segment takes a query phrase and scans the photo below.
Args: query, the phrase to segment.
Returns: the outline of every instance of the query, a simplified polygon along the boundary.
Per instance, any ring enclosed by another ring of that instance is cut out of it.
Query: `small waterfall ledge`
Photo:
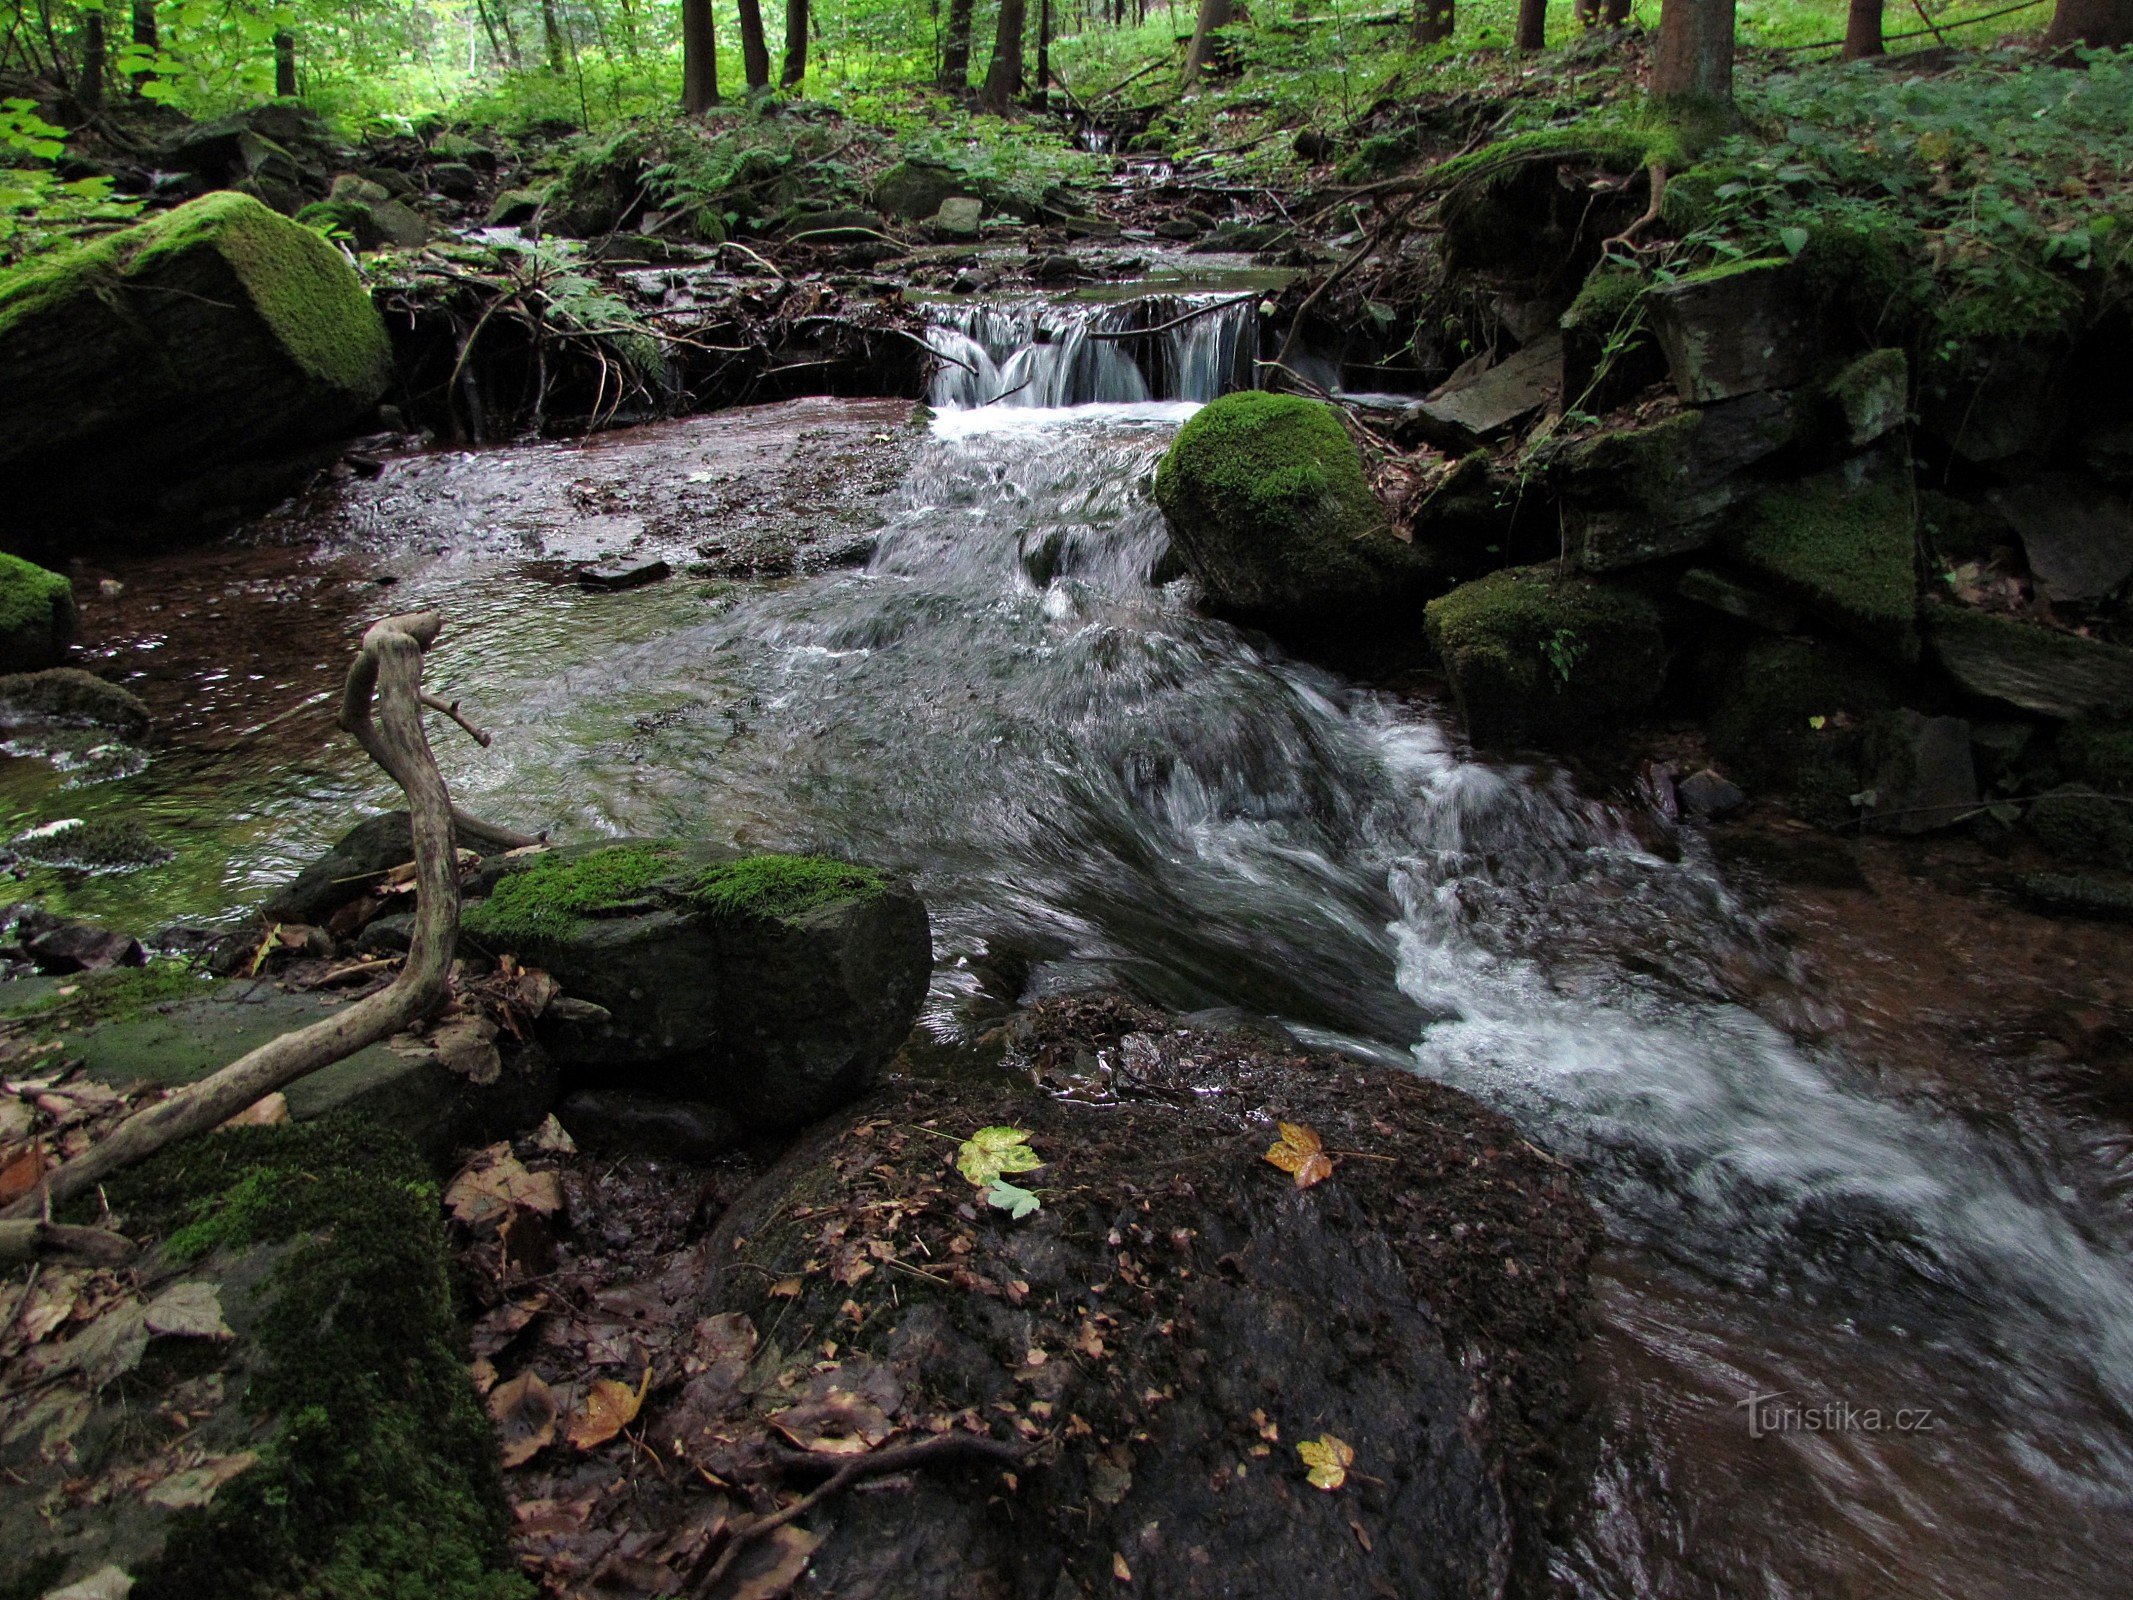
[[[1159,293],[1113,304],[1042,300],[938,306],[926,342],[941,359],[928,399],[937,409],[967,409],[990,405],[1037,408],[1167,401],[1207,402],[1232,389],[1256,387],[1260,310],[1256,295]]]

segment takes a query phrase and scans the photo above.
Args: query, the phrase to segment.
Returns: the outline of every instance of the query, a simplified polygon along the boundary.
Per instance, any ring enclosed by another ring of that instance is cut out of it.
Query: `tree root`
[[[1620,233],[1604,241],[1601,246],[1602,258],[1607,257],[1617,244],[1635,250],[1635,237],[1660,218],[1668,177],[1667,165],[1660,161],[1652,161],[1647,168],[1650,184],[1650,197],[1646,210]]]

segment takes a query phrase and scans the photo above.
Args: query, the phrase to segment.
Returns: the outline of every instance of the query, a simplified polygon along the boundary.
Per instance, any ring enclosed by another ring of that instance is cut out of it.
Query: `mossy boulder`
[[[898,219],[920,221],[934,217],[949,199],[982,199],[976,187],[964,176],[948,166],[916,159],[905,159],[884,171],[871,188],[870,199],[876,210]]]
[[[2133,870],[2133,800],[2123,795],[2103,793],[2086,784],[2069,782],[2038,796],[2028,807],[2024,820],[2029,833],[2054,857],[2080,866]]]
[[[0,479],[11,486],[2,516],[47,524],[123,504],[151,503],[175,481],[235,462],[266,460],[336,436],[358,422],[383,395],[392,377],[391,351],[382,321],[347,261],[327,240],[239,194],[215,193],[89,244],[0,275],[0,367],[10,378],[0,402]]]
[[[1827,625],[1873,650],[1907,662],[1919,654],[1917,528],[1914,497],[1907,472],[1875,474],[1863,467],[1847,467],[1760,492],[1722,542],[1727,554],[1751,575],[1797,601]]]
[[[476,882],[461,926],[469,943],[496,954],[509,951],[555,975],[568,996],[604,1009],[605,1018],[554,1022],[545,1040],[575,1085],[641,1089],[722,1106],[753,1129],[788,1131],[825,1114],[863,1090],[908,1034],[932,974],[930,929],[924,903],[905,884],[870,869],[811,855],[742,855],[718,847],[655,841],[561,848],[499,861]]]
[[[1762,390],[1795,387],[1807,378],[1816,360],[1819,330],[1796,265],[1779,257],[1734,262],[1689,273],[1648,292],[1646,306],[1678,395],[1691,404],[1702,404]]]
[[[393,195],[382,185],[352,173],[338,176],[327,199],[297,211],[295,221],[317,230],[345,234],[360,252],[385,248],[416,249],[428,240],[431,228],[421,215]]]
[[[1863,790],[1866,735],[1877,719],[1897,707],[1897,687],[1872,660],[1845,646],[1794,639],[1765,639],[1752,644],[1726,668],[1715,710],[1708,723],[1709,746],[1731,774],[1755,789],[1784,798],[1803,818],[1829,826],[1853,816],[1852,796]]]
[[[0,671],[15,675],[50,666],[60,658],[75,635],[77,616],[69,579],[15,556],[0,553]],[[0,684],[16,681],[0,678]]]
[[[2133,719],[2133,650],[2024,620],[1946,604],[1925,609],[1925,637],[1934,660],[1963,690],[1981,698],[2057,719]]]
[[[134,744],[146,740],[152,727],[152,714],[144,701],[124,687],[77,668],[52,668],[45,671],[0,675],[0,729],[11,729],[34,723],[100,728]]]
[[[1206,405],[1184,425],[1156,472],[1155,491],[1179,552],[1212,609],[1250,621],[1327,626],[1386,612],[1413,598],[1436,574],[1429,556],[1395,537],[1365,477],[1362,456],[1332,406],[1300,396],[1241,390]]]
[[[413,860],[412,830],[408,811],[395,809],[366,819],[343,834],[329,849],[305,866],[298,876],[268,899],[262,911],[268,921],[318,924],[377,884],[389,872]],[[471,819],[458,819],[455,828],[455,846],[483,855],[500,853],[512,845],[513,837],[498,833]]]
[[[1651,705],[1662,684],[1666,660],[1658,608],[1638,593],[1544,566],[1504,569],[1458,587],[1427,605],[1424,624],[1473,739],[1483,745],[1576,738],[1641,712]]]
[[[1888,348],[1871,351],[1850,361],[1824,387],[1823,394],[1837,435],[1847,447],[1858,449],[1879,439],[1899,426],[1908,416],[1910,386],[1908,357],[1902,349]]]

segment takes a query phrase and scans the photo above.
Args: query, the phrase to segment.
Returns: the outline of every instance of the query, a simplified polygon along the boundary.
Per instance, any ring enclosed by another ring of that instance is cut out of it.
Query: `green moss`
[[[1513,135],[1443,163],[1435,170],[1440,186],[1446,189],[1494,183],[1520,167],[1539,161],[1580,159],[1611,170],[1634,173],[1655,161],[1681,166],[1687,160],[1694,131],[1678,117],[1654,114],[1627,119],[1593,119]]]
[[[2133,724],[2087,720],[2064,724],[2057,732],[2054,747],[2056,765],[2069,781],[2086,784],[2106,794],[2133,795]]]
[[[1910,387],[1908,358],[1902,349],[1888,348],[1871,351],[1846,364],[1826,386],[1824,391],[1835,413],[1837,425],[1847,443],[1857,447],[1880,437],[1901,423],[1907,414]]]
[[[277,214],[248,196],[221,190],[73,250],[0,276],[0,338],[20,321],[83,290],[103,295],[188,252],[206,250],[220,256],[278,342],[302,371],[324,385],[372,398],[383,392],[391,378],[391,352],[384,326],[360,281],[341,254],[315,232]]]
[[[1751,504],[1744,522],[1725,540],[1726,549],[1744,568],[1799,600],[1827,622],[1873,648],[1910,661],[1918,654],[1916,525],[1909,483],[1855,482],[1841,470],[1763,493]]]
[[[674,851],[658,845],[626,844],[576,856],[548,853],[500,879],[487,899],[468,906],[460,925],[469,936],[501,950],[571,939],[589,918],[614,914],[642,900],[674,872]]]
[[[156,961],[137,968],[116,968],[82,975],[68,982],[71,994],[49,992],[34,1000],[0,1008],[0,1019],[28,1025],[33,1034],[42,1037],[107,1022],[131,1020],[159,1003],[196,996],[204,986],[199,972],[186,961]]]
[[[1643,298],[1652,281],[1641,273],[1612,269],[1603,265],[1588,277],[1575,300],[1562,317],[1562,325],[1604,334],[1621,326]]]
[[[1544,567],[1507,568],[1458,587],[1427,605],[1424,624],[1475,740],[1486,743],[1574,736],[1649,707],[1660,687],[1666,663],[1658,610],[1648,599],[1632,591]]]
[[[19,840],[14,849],[27,860],[90,871],[124,871],[154,865],[171,859],[173,852],[159,844],[139,823],[123,818],[102,818],[72,822],[67,826]]]
[[[1886,678],[1868,661],[1846,648],[1792,639],[1769,639],[1752,644],[1727,671],[1717,707],[1707,726],[1711,748],[1734,778],[1761,791],[1783,795],[1802,816],[1827,826],[1841,823],[1853,813],[1849,797],[1860,789],[1863,732],[1874,717],[1893,708],[1897,700]]]
[[[254,1331],[264,1363],[244,1402],[273,1423],[259,1464],[224,1488],[209,1506],[179,1514],[160,1559],[139,1574],[135,1600],[520,1600],[532,1591],[512,1567],[493,1433],[468,1379],[454,1317],[437,1192],[413,1147],[399,1136],[360,1122],[239,1129],[182,1145],[111,1183],[111,1200],[145,1229],[169,1228],[182,1253],[277,1244],[286,1248],[266,1283],[267,1303]]]
[[[76,615],[69,579],[10,554],[0,553],[0,667],[46,665],[74,635]]]
[[[2133,800],[2101,793],[2085,784],[2073,783],[2055,788],[2030,803],[2024,819],[2029,831],[2052,857],[2086,866],[2133,870]]]
[[[885,879],[877,872],[830,859],[811,856],[763,855],[713,867],[698,876],[690,886],[689,899],[713,915],[747,915],[779,919],[790,918],[841,900],[874,897],[885,891]]]

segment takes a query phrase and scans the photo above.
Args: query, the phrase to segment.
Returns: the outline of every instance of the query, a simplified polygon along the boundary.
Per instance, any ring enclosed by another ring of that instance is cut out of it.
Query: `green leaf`
[[[1779,229],[1779,239],[1789,256],[1797,257],[1804,249],[1809,241],[1809,232],[1805,227],[1788,226]]]
[[[1036,1194],[996,1177],[992,1180],[985,1197],[989,1205],[1007,1211],[1012,1220],[1020,1220],[1041,1208],[1041,1202]]]
[[[957,1169],[973,1186],[983,1189],[997,1182],[1004,1173],[1029,1171],[1043,1164],[1028,1142],[1029,1135],[1023,1130],[1006,1126],[994,1126],[981,1129],[958,1148]]]

